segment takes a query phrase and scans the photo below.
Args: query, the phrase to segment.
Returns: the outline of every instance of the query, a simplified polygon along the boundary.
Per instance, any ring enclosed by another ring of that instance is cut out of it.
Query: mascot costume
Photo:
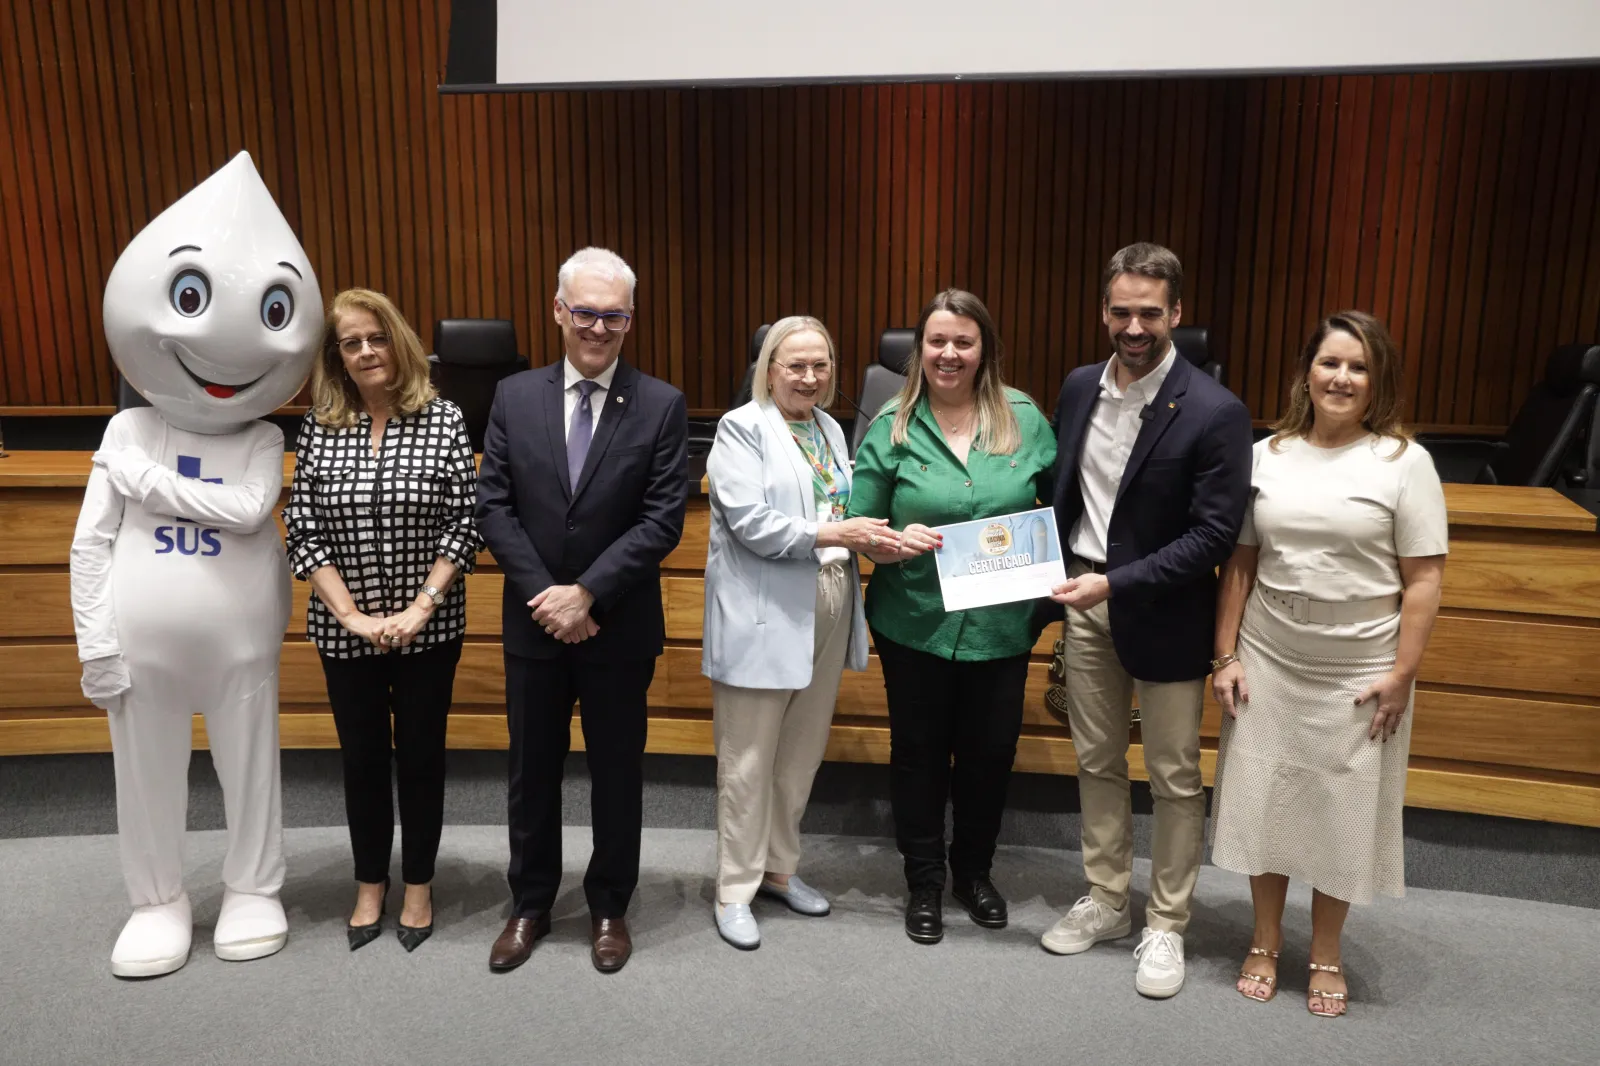
[[[237,962],[271,955],[287,941],[287,920],[278,896],[283,880],[278,718],[279,657],[290,608],[289,571],[273,515],[282,487],[284,453],[282,431],[261,419],[296,395],[315,357],[322,333],[322,296],[304,251],[244,152],[151,221],[130,243],[113,268],[105,289],[103,326],[121,375],[153,405],[122,411],[111,420],[93,464],[71,551],[71,586],[84,694],[107,712],[114,755],[121,862],[133,910],[111,953],[113,974],[141,978],[172,972],[187,962],[192,916],[182,880],[192,715],[202,714],[224,801],[229,844],[222,871],[225,888],[213,939],[217,957]]]

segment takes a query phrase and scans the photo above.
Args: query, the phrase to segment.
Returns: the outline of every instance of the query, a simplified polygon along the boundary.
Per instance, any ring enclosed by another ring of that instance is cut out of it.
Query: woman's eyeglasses
[[[373,352],[381,354],[390,348],[390,339],[388,335],[383,333],[376,333],[365,337],[351,337],[341,338],[338,342],[338,349],[343,355],[352,357],[357,356],[361,353],[364,347],[370,347]]]

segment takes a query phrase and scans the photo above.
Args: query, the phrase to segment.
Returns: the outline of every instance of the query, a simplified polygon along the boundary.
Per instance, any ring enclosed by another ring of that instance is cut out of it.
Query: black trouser
[[[890,718],[891,748],[891,805],[909,889],[942,888],[945,883],[945,808],[948,799],[953,808],[953,832],[949,854],[950,869],[958,880],[990,874],[1020,729],[1029,655],[986,661],[952,661],[892,642],[875,631],[873,637],[882,666]]]
[[[510,845],[508,876],[515,917],[533,917],[548,912],[554,903],[562,872],[562,781],[574,702],[581,703],[580,718],[591,781],[592,855],[583,884],[589,910],[594,917],[623,917],[638,881],[642,819],[642,761],[647,731],[647,694],[656,666],[655,658],[588,663],[568,654],[544,660],[505,654],[509,740],[508,814]]]
[[[346,806],[357,881],[376,884],[388,878],[394,831],[390,763],[394,760],[402,834],[402,874],[405,884],[423,884],[432,881],[442,828],[445,773],[446,727],[462,642],[460,638],[418,650],[344,658],[321,657],[342,755]]]

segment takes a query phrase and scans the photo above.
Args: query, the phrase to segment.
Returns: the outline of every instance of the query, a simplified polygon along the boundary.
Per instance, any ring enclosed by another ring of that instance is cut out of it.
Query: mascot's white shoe
[[[214,938],[216,956],[225,961],[247,961],[272,955],[283,948],[287,939],[287,918],[277,895],[270,896],[240,893],[225,889]]]
[[[115,976],[135,978],[160,976],[176,971],[186,963],[191,946],[192,924],[190,904],[186,894],[181,894],[177,900],[168,904],[137,907],[121,931],[112,953],[112,972]]]

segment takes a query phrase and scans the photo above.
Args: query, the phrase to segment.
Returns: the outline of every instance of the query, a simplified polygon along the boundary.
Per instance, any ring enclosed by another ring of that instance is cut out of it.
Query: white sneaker
[[[1174,932],[1158,931],[1147,927],[1143,930],[1140,943],[1133,953],[1138,962],[1135,987],[1140,994],[1153,998],[1168,998],[1175,995],[1184,984],[1185,970],[1182,935]]]
[[[1067,955],[1083,952],[1098,942],[1118,939],[1131,933],[1131,916],[1127,908],[1117,912],[1087,895],[1077,901],[1073,906],[1040,940],[1046,950],[1056,954]]]
[[[742,950],[754,950],[760,946],[759,929],[749,904],[738,903],[725,905],[719,903],[714,905],[714,914],[718,930],[723,939],[733,946]]]
[[[185,964],[190,952],[192,932],[191,908],[186,894],[181,894],[173,903],[137,907],[123,928],[115,944],[111,959],[113,975],[121,977],[152,977],[174,972]]]
[[[277,896],[241,893],[225,889],[214,935],[214,947],[217,957],[225,961],[247,961],[268,956],[282,949],[287,940],[287,922],[285,912]]]

